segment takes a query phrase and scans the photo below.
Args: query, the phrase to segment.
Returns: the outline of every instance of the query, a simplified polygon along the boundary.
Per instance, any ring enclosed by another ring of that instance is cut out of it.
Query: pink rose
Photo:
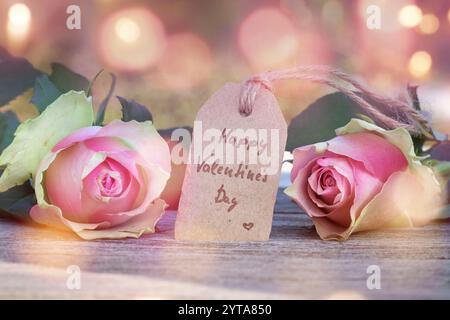
[[[171,163],[168,145],[157,132],[151,122],[139,123],[135,121],[127,122],[115,121],[104,127],[88,127],[80,129],[61,140],[41,162],[36,174],[34,184],[38,204],[32,208],[30,215],[38,223],[70,229],[85,239],[137,237],[146,232],[153,232],[156,223],[164,211],[165,203],[159,197],[170,175]]]
[[[302,206],[313,221],[319,235],[323,239],[345,240],[354,232],[389,227],[411,227],[425,224],[435,217],[436,205],[440,192],[440,187],[431,170],[421,164],[414,153],[412,140],[407,130],[399,129],[388,131],[361,120],[353,119],[349,124],[337,130],[337,136],[329,141],[294,149],[294,164],[291,173],[292,185],[285,191],[298,205]]]

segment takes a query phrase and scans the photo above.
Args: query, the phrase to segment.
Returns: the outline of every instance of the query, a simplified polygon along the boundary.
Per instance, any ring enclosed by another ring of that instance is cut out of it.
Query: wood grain
[[[157,227],[161,232],[138,239],[86,242],[69,233],[35,226],[21,224],[0,218],[0,298],[48,299],[52,298],[81,299],[103,298],[148,299],[190,298],[197,299],[254,299],[365,298],[423,298],[450,299],[450,226],[449,221],[409,230],[388,230],[356,234],[344,243],[320,241],[309,218],[287,199],[283,194],[279,193],[271,238],[269,242],[203,242],[177,241],[173,240],[174,212],[169,212]],[[368,265],[378,265],[381,270],[381,290],[369,290],[366,285]],[[66,285],[68,274],[67,267],[75,264],[81,268],[81,290],[69,290]]]

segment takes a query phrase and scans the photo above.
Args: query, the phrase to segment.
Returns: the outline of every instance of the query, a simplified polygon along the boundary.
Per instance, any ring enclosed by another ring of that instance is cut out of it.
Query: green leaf
[[[11,143],[14,137],[14,133],[19,125],[19,121],[14,113],[10,111],[4,113],[0,113],[0,153]]]
[[[21,94],[26,90],[32,87],[36,78],[42,73],[37,70],[25,59],[10,56],[3,48],[0,57],[0,106],[3,106]]]
[[[34,87],[34,94],[31,101],[38,109],[41,112],[57,98],[63,93],[65,93],[71,90],[78,91],[83,91],[86,93],[90,91],[90,82],[84,77],[74,72],[63,65],[58,63],[52,63],[52,73],[49,75],[44,74],[36,79]]]
[[[354,102],[343,93],[337,92],[322,97],[309,106],[297,116],[293,118],[288,128],[288,132],[287,145],[286,149],[290,151],[298,147],[328,140],[336,136],[335,130],[347,124],[352,118],[356,118],[359,114],[366,115],[362,108]]]
[[[29,220],[29,212],[32,207],[37,203],[34,190],[28,181],[22,185],[14,187],[5,192],[0,193],[0,211],[6,212],[8,215],[18,219],[26,221]]]
[[[77,92],[71,91],[62,95],[48,107],[44,111],[41,115],[34,119],[29,120],[23,123],[17,128],[13,142],[6,148],[0,156],[0,166],[7,166],[0,178],[0,192],[4,192],[14,186],[22,184],[35,174],[38,166],[43,157],[48,154],[55,145],[63,138],[80,128],[92,125],[94,116],[93,117],[92,98],[87,98],[84,92]]]
[[[51,81],[61,93],[65,93],[71,91],[71,90],[76,91],[83,91],[87,94],[89,90],[89,86],[90,84],[88,80],[83,76],[71,70],[65,66],[59,63],[52,63],[52,72],[49,78]]]
[[[126,122],[133,120],[140,122],[149,121],[153,121],[152,115],[150,111],[144,106],[140,104],[133,100],[127,100],[123,97],[117,96],[118,99],[122,107],[122,120]]]
[[[178,129],[184,129],[188,131],[191,135],[193,131],[193,128],[189,126],[182,126],[180,127],[174,127],[162,129],[157,130],[160,135],[166,140],[170,140],[173,132]]]
[[[95,125],[102,125],[104,121],[105,114],[106,108],[113,93],[115,88],[116,82],[116,78],[114,74],[110,73],[111,77],[111,85],[109,91],[107,95],[100,104],[99,107],[96,118]]]
[[[42,75],[36,79],[34,87],[34,93],[31,99],[31,103],[32,103],[38,108],[39,112],[44,112],[45,108],[57,99],[61,94],[61,93],[49,78],[48,75]]]

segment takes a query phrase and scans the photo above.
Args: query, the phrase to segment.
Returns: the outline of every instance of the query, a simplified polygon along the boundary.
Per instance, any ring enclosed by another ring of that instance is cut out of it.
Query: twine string
[[[430,126],[428,120],[417,110],[413,106],[411,99],[392,98],[377,93],[372,90],[352,76],[332,67],[320,65],[312,65],[310,66],[300,66],[289,69],[265,72],[252,77],[245,82],[241,93],[239,111],[244,116],[249,116],[252,112],[258,91],[263,88],[273,92],[273,83],[280,80],[287,80],[292,79],[309,81],[315,83],[327,85],[343,93],[357,104],[370,116],[380,124],[387,129],[393,129],[401,127],[407,129],[412,135],[420,135],[430,130]],[[389,111],[389,115],[385,113]]]

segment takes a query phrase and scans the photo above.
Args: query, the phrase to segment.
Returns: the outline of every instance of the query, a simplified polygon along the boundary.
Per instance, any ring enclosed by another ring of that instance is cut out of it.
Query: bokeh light
[[[19,3],[12,5],[9,9],[8,13],[8,17],[10,24],[19,28],[27,28],[31,19],[31,13],[29,9],[25,4],[21,3]]]
[[[401,25],[408,28],[412,28],[415,27],[420,24],[421,21],[423,16],[422,11],[418,6],[410,4],[412,5],[407,5],[402,8],[399,12],[398,17],[398,19]]]
[[[213,60],[211,51],[207,43],[197,35],[189,32],[182,32],[184,33],[175,34],[169,37],[167,42],[167,46],[162,59],[158,65],[158,69],[160,77],[161,83],[164,87],[176,90],[183,90],[191,88],[198,85],[208,78],[211,72],[213,65]]]
[[[123,41],[127,43],[132,43],[138,40],[140,36],[141,32],[139,25],[133,20],[127,17],[121,17],[116,21],[115,26],[115,31],[118,37]]]
[[[431,114],[432,125],[434,129],[444,134],[450,135],[450,110],[449,106],[450,96],[450,84],[446,83],[438,82],[431,82],[423,84],[419,88],[419,96],[421,103],[421,108]]]
[[[428,52],[424,51],[417,51],[410,57],[408,68],[411,75],[416,78],[420,78],[426,76],[429,72],[432,66],[432,58],[431,56]]]
[[[407,68],[405,68],[411,55],[415,48],[415,40],[417,34],[401,26],[398,19],[399,12],[412,1],[408,0],[399,0],[395,1],[383,0],[360,0],[358,8],[358,16],[359,22],[356,26],[350,22],[348,28],[353,28],[353,31],[349,34],[354,40],[353,46],[347,42],[341,50],[347,52],[348,58],[345,65],[347,67],[352,67],[360,73],[364,73],[366,78],[370,85],[376,86],[376,90],[387,90],[387,92],[393,89],[398,81],[399,77],[409,77]],[[367,27],[368,16],[367,7],[375,5],[380,9],[380,29],[374,30]],[[346,48],[350,45],[351,49]]]
[[[439,20],[434,14],[425,14],[422,19],[419,26],[420,31],[424,34],[432,34],[438,31],[440,25]]]
[[[16,47],[22,45],[27,39],[30,30],[31,18],[31,13],[29,9],[25,4],[21,3],[16,3],[11,6],[8,11],[7,33],[10,44],[11,45]]]
[[[109,15],[102,23],[99,30],[98,39],[99,41],[98,50],[101,57],[108,66],[119,71],[127,71],[134,72],[143,71],[156,64],[161,57],[165,47],[166,39],[164,28],[159,18],[148,9],[141,7],[136,7],[121,10]]]
[[[292,20],[279,10],[274,8],[263,8],[255,11],[246,18],[242,24],[239,31],[238,40],[239,46],[243,54],[248,61],[255,69],[264,70],[284,66],[295,63],[300,47],[300,43],[299,32]]]

